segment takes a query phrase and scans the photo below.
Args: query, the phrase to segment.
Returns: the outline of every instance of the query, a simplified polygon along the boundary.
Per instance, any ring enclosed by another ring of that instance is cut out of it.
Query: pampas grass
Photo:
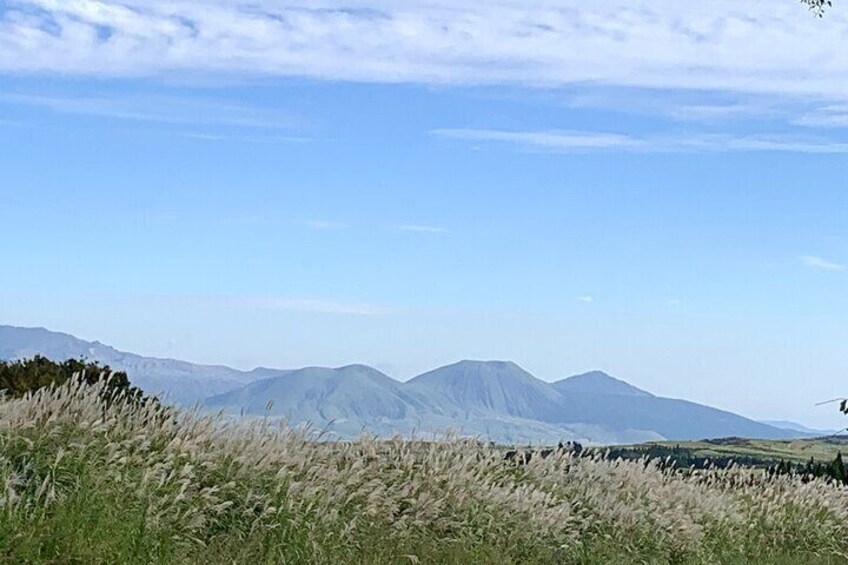
[[[848,493],[844,487],[794,476],[767,477],[762,471],[746,469],[676,470],[656,460],[627,461],[559,454],[521,466],[505,461],[501,450],[474,441],[450,438],[438,442],[399,438],[382,440],[366,436],[354,442],[318,442],[308,431],[291,429],[271,420],[241,422],[164,407],[157,404],[103,403],[97,386],[70,383],[57,388],[45,388],[20,399],[0,398],[0,562],[25,563],[756,563],[836,563],[848,561]]]

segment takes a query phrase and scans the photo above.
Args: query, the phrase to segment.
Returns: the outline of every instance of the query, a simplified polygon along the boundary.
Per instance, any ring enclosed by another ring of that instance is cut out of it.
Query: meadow
[[[761,469],[677,469],[659,460],[629,460],[562,453],[520,465],[504,460],[503,450],[477,441],[446,438],[439,442],[400,438],[387,440],[366,437],[350,442],[316,441],[312,432],[285,428],[270,420],[239,422],[168,408],[154,402],[104,402],[103,383],[68,382],[64,385],[46,387],[17,398],[0,398],[0,561],[12,563],[529,563],[842,563],[848,561],[848,491],[840,485],[793,475],[770,477]]]

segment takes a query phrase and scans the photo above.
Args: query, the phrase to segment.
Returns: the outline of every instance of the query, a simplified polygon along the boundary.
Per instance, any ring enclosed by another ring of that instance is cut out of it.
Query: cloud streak
[[[617,149],[646,150],[647,145],[644,141],[625,134],[604,133],[577,131],[508,131],[488,129],[480,129],[447,128],[432,130],[432,134],[439,136],[469,141],[500,142],[538,148],[546,149],[557,152],[564,152],[590,150]]]
[[[437,136],[467,141],[512,145],[528,150],[555,153],[580,153],[600,151],[619,151],[646,153],[688,152],[782,152],[824,154],[848,154],[848,144],[827,139],[798,136],[732,136],[721,134],[655,135],[639,137],[626,134],[583,131],[514,131],[482,129],[444,128],[433,130],[429,133]]]
[[[802,115],[822,105],[814,102],[805,102],[793,99],[751,95],[720,96],[715,93],[693,92],[674,90],[659,92],[654,89],[626,88],[611,88],[584,86],[564,95],[566,107],[582,109],[613,109],[618,112],[640,115],[660,116],[681,122],[727,122],[745,120],[760,120]]]
[[[15,93],[1,93],[0,103],[43,108],[59,114],[91,116],[105,118],[172,124],[202,125],[269,130],[286,129],[301,125],[298,120],[273,109],[254,107],[216,100],[193,97],[148,96],[76,97],[39,95]]]
[[[421,233],[440,234],[449,232],[446,227],[416,224],[406,224],[397,226],[397,229],[404,232]]]
[[[237,302],[262,310],[350,316],[380,316],[392,314],[394,310],[386,306],[369,303],[351,302],[317,299],[283,298],[257,298],[255,299],[238,299]]]
[[[503,84],[546,87],[587,84],[658,88],[700,89],[848,99],[848,52],[832,47],[841,44],[848,29],[848,19],[843,11],[832,10],[823,21],[809,16],[797,2],[718,0],[700,3],[647,0],[614,0],[592,3],[557,0],[408,0],[400,3],[387,0],[296,0],[284,3],[269,0],[12,0],[0,4],[0,72],[136,77],[141,76],[291,76],[333,80],[438,84]]]
[[[264,144],[273,145],[309,143],[314,140],[308,137],[286,136],[251,136],[196,132],[185,132],[179,134],[182,138],[204,142],[229,142],[255,144]]]
[[[803,256],[799,259],[807,266],[813,268],[829,271],[843,271],[848,270],[848,266],[830,261],[816,256]]]
[[[797,125],[820,128],[844,128],[848,127],[848,105],[829,105],[805,114],[793,122]]]
[[[311,220],[306,222],[306,225],[311,228],[318,230],[337,230],[344,229],[348,226],[345,224],[340,222],[325,220]]]

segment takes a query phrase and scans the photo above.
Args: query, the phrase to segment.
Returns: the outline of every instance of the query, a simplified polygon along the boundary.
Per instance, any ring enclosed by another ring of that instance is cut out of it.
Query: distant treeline
[[[142,403],[153,399],[144,395],[140,389],[131,385],[127,373],[120,371],[112,371],[109,367],[81,360],[71,359],[61,362],[56,362],[39,355],[30,359],[13,361],[0,361],[0,393],[14,397],[19,397],[45,387],[62,385],[73,379],[92,385],[103,382],[103,396],[105,401],[112,402],[119,398],[126,401]]]
[[[645,458],[664,461],[669,465],[682,469],[699,469],[726,468],[731,465],[765,469],[770,476],[794,474],[806,478],[825,478],[848,486],[848,473],[841,452],[830,462],[817,461],[811,457],[805,464],[781,459],[777,460],[748,454],[731,454],[719,456],[705,456],[688,447],[682,446],[647,445],[643,446],[609,448],[599,451],[610,459],[635,460]]]
[[[707,469],[712,468],[725,468],[732,464],[749,467],[765,467],[778,463],[773,460],[766,460],[760,457],[743,454],[735,454],[723,456],[714,456],[706,457],[690,448],[682,446],[646,445],[648,446],[622,447],[607,448],[603,450],[610,459],[620,459],[634,460],[646,457],[650,459],[668,460],[679,468]]]
[[[828,463],[818,462],[812,457],[804,464],[793,463],[788,461],[781,460],[778,464],[768,467],[768,473],[773,476],[777,475],[792,474],[799,475],[806,478],[825,478],[844,485],[848,485],[848,473],[844,464],[841,452],[839,452],[833,461]]]

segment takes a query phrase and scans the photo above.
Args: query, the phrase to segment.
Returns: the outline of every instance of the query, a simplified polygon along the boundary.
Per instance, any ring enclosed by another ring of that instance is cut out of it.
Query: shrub
[[[34,392],[44,387],[57,387],[75,379],[90,386],[101,382],[106,383],[102,390],[105,401],[110,402],[118,398],[135,402],[143,402],[145,397],[141,390],[132,386],[126,372],[114,372],[107,366],[101,367],[98,363],[94,363],[72,359],[59,363],[42,356],[38,355],[30,359],[13,361],[0,361],[0,393],[18,397]]]

